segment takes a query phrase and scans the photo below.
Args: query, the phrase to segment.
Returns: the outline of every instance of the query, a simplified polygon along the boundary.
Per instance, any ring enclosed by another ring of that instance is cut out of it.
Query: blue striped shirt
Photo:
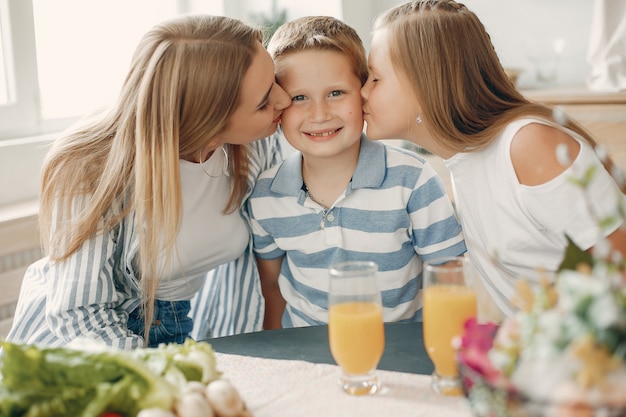
[[[7,339],[19,343],[33,343],[51,346],[61,346],[78,337],[88,337],[122,349],[129,349],[144,346],[143,337],[129,330],[127,321],[130,312],[138,308],[141,302],[140,280],[134,262],[138,250],[135,217],[131,212],[118,226],[106,233],[95,236],[63,262],[50,262],[47,257],[36,262],[28,268],[24,278],[12,327]],[[192,301],[193,335],[196,339],[262,330],[264,302],[262,295],[251,243],[240,257],[209,272],[206,282]],[[250,169],[248,179],[249,195],[258,175],[279,161],[282,156],[278,136],[256,142],[249,145]],[[242,204],[241,215],[247,217]]]
[[[287,305],[282,321],[284,327],[313,325],[327,322],[327,269],[332,263],[351,260],[367,260],[377,262],[379,270],[378,278],[382,296],[385,321],[421,321],[421,304],[422,260],[463,254],[466,250],[460,226],[441,180],[428,162],[413,152],[369,140],[363,137],[357,166],[350,184],[335,204],[326,211],[310,199],[304,190],[301,172],[302,156],[300,152],[294,153],[280,165],[269,170],[261,175],[248,202],[256,255],[264,260],[284,257],[279,278],[280,288]]]

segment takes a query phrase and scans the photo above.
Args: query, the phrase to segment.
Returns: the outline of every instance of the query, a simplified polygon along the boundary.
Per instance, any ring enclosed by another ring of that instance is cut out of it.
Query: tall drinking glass
[[[381,295],[376,282],[377,266],[374,262],[351,261],[332,265],[329,270],[330,277],[329,294],[329,342],[331,354],[342,370],[341,383],[344,391],[353,395],[363,395],[374,394],[380,390],[381,385],[376,374],[376,368],[383,354],[385,341],[381,299]]]
[[[461,382],[458,373],[455,350],[453,346],[453,339],[462,334],[466,320],[477,315],[477,300],[475,291],[472,287],[473,277],[473,271],[469,260],[464,257],[447,257],[424,262],[422,295],[423,299],[423,327],[425,348],[435,368],[432,378],[431,385],[434,391],[447,395],[462,395]]]

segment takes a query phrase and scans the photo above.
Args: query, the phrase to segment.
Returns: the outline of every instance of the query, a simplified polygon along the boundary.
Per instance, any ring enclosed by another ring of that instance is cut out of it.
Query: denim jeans
[[[169,301],[155,300],[153,320],[150,329],[148,347],[156,347],[161,343],[183,343],[190,335],[193,325],[192,319],[189,317],[190,307],[190,301]],[[140,307],[129,314],[128,324],[128,328],[136,334],[143,336],[145,328],[143,315]]]

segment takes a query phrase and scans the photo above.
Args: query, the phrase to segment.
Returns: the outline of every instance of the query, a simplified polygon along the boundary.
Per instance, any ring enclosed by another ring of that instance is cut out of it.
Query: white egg
[[[205,394],[208,401],[218,417],[236,417],[240,415],[244,409],[244,402],[236,389],[227,379],[218,379],[207,385]]]
[[[214,417],[214,413],[206,398],[202,394],[195,392],[190,392],[182,395],[182,396],[176,405],[176,413],[178,417]]]
[[[137,415],[137,417],[176,417],[176,415],[172,412],[171,411],[158,408],[152,408],[148,409],[144,409],[140,411]]]

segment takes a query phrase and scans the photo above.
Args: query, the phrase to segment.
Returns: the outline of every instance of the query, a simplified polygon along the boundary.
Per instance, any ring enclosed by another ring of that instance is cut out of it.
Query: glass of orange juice
[[[461,382],[458,374],[455,349],[452,341],[457,337],[462,335],[465,322],[470,318],[477,316],[477,299],[473,284],[473,271],[469,259],[464,257],[448,257],[428,261],[424,263],[422,296],[423,302],[423,326],[424,340],[426,351],[433,363],[435,368],[432,378],[431,385],[434,391],[447,395],[462,395]]]
[[[353,395],[365,395],[374,394],[380,390],[381,386],[376,373],[376,368],[383,354],[385,341],[381,297],[376,280],[378,268],[374,262],[362,261],[350,261],[332,265],[329,270],[330,277],[328,307],[329,316],[328,323],[330,352],[342,371],[340,381],[344,391]]]

